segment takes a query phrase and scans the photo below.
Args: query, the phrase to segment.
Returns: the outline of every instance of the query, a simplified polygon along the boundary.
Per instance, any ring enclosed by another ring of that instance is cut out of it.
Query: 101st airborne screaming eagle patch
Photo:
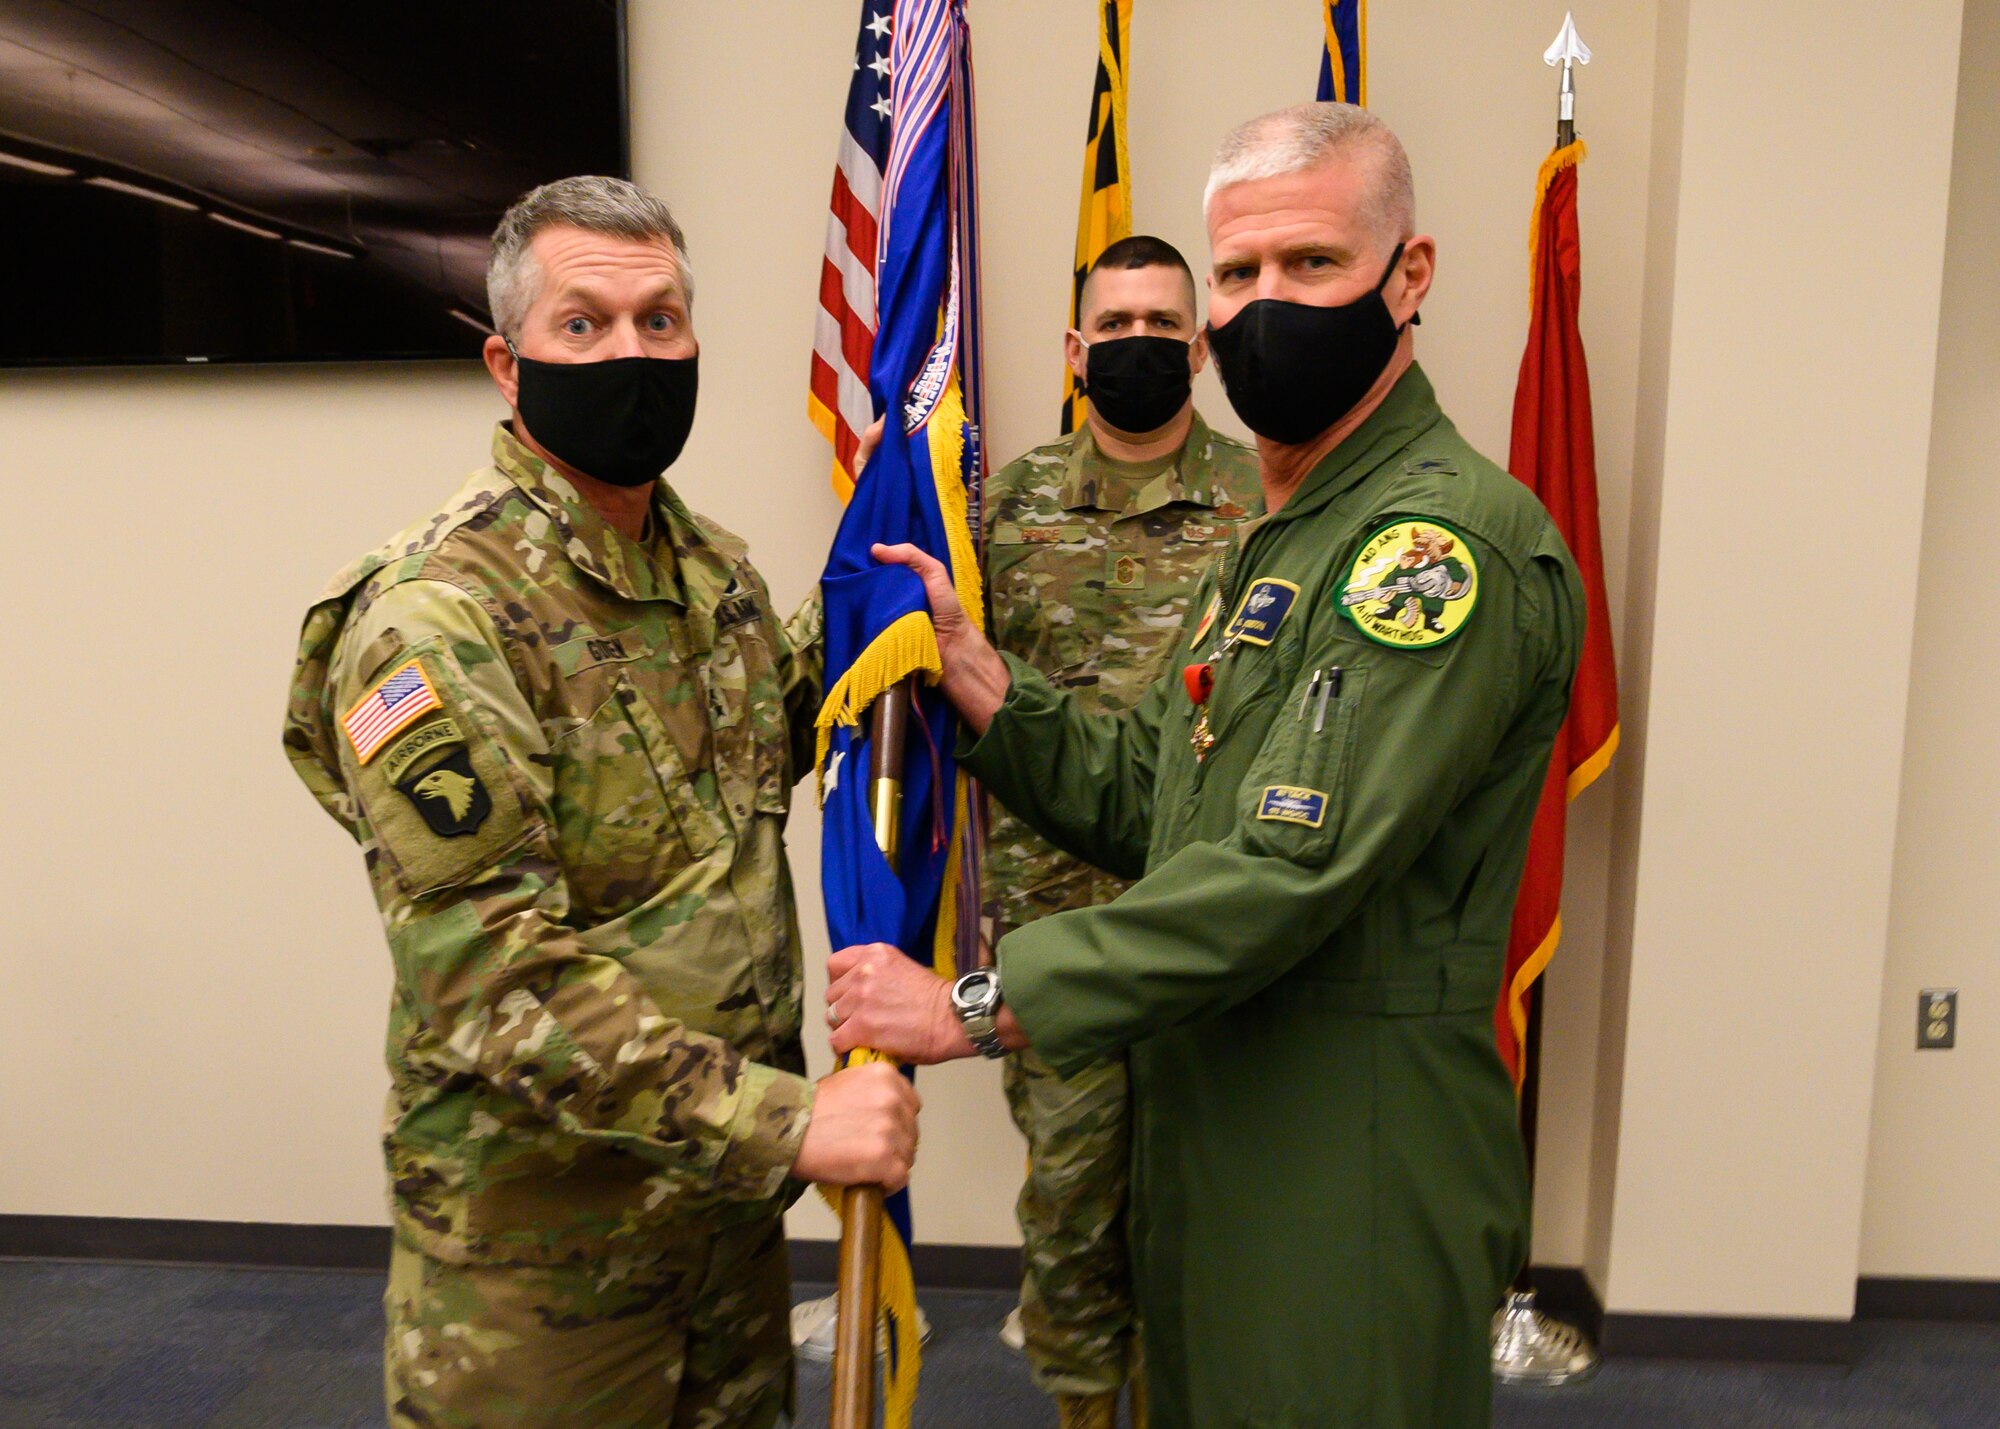
[[[1342,610],[1365,636],[1376,643],[1399,648],[1425,648],[1443,644],[1464,628],[1476,605],[1479,591],[1478,565],[1469,541],[1435,520],[1405,520],[1381,528],[1361,546],[1339,599]]]

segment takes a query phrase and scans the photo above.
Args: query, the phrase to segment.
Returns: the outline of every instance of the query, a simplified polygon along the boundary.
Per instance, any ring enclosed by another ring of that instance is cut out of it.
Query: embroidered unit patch
[[[1381,528],[1362,545],[1338,600],[1342,610],[1366,637],[1379,644],[1401,648],[1425,648],[1445,643],[1466,626],[1479,595],[1478,563],[1468,540],[1435,520],[1402,519]]]
[[[1261,820],[1286,822],[1317,829],[1324,823],[1326,809],[1326,795],[1321,791],[1295,786],[1275,785],[1264,788],[1259,803],[1257,818]]]
[[[425,713],[441,708],[441,702],[420,660],[411,659],[380,681],[340,721],[360,764],[366,765],[389,739]]]
[[[418,773],[408,773],[394,785],[411,803],[433,833],[442,838],[460,837],[475,833],[492,811],[491,798],[471,764],[469,750],[461,744],[451,748],[443,760]]]
[[[1291,582],[1274,578],[1261,578],[1250,585],[1224,637],[1233,643],[1267,646],[1271,644],[1299,594],[1299,586]]]

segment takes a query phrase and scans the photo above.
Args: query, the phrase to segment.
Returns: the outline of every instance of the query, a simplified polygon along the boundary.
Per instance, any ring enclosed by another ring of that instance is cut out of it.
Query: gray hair
[[[1205,216],[1218,192],[1227,186],[1303,171],[1335,157],[1362,157],[1372,160],[1373,173],[1363,216],[1370,229],[1388,245],[1414,234],[1415,214],[1413,180],[1407,155],[1397,135],[1378,117],[1361,107],[1337,102],[1308,102],[1266,114],[1240,124],[1223,139],[1212,164],[1203,199]]]
[[[578,176],[549,182],[523,195],[507,210],[493,234],[486,276],[488,305],[498,331],[511,341],[517,337],[527,310],[539,293],[544,274],[531,251],[532,238],[544,229],[561,225],[639,242],[665,240],[673,247],[683,289],[692,305],[694,282],[683,232],[666,203],[629,181],[612,177]]]

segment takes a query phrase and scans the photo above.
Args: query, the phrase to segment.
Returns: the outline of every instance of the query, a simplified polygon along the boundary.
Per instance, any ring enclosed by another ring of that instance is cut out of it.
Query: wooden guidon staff
[[[837,1314],[831,1402],[831,1429],[871,1429],[874,1422],[875,1344],[879,1314],[879,1267],[885,1220],[883,1188],[877,1186],[853,1186],[842,1193],[841,1232],[837,1279]],[[892,870],[897,867],[904,753],[912,701],[911,682],[905,679],[880,697],[871,710],[870,800],[876,841]]]

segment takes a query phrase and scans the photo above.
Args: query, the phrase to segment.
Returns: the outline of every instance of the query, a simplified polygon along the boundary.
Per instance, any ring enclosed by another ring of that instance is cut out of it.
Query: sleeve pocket
[[[440,642],[426,640],[409,649],[409,657],[420,661],[439,697],[437,709],[399,731],[350,776],[375,841],[408,896],[419,897],[455,885],[492,866],[523,836],[527,820],[521,793],[501,751],[478,720],[452,662],[444,656]],[[344,759],[353,760],[352,744],[343,750]]]
[[[1335,847],[1344,813],[1367,680],[1366,669],[1342,669],[1337,694],[1328,695],[1321,720],[1319,695],[1309,690],[1310,679],[1303,674],[1288,692],[1272,731],[1250,769],[1238,796],[1237,823],[1244,848],[1251,853],[1282,857],[1307,866],[1325,863]]]

